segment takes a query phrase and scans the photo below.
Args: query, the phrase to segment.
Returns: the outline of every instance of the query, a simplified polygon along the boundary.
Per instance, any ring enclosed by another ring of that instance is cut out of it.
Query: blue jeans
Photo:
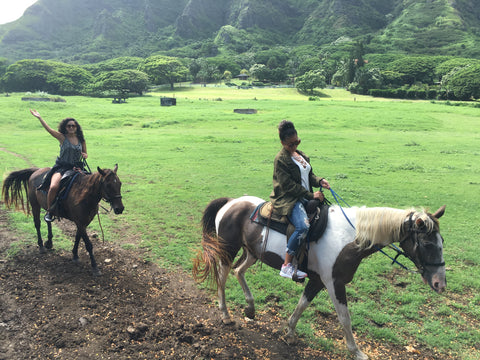
[[[305,236],[310,226],[308,217],[304,206],[302,202],[298,201],[295,205],[291,213],[288,217],[291,223],[295,226],[295,230],[288,240],[287,247],[287,253],[293,256],[295,256],[299,246],[302,236]]]

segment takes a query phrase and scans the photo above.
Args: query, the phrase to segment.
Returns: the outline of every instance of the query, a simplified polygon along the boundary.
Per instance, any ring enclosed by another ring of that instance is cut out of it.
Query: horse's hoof
[[[361,351],[359,350],[358,349],[355,359],[358,360],[367,360],[369,359],[367,355]]]
[[[45,248],[49,250],[51,250],[53,247],[53,243],[51,242],[46,242],[45,244]]]
[[[247,309],[249,308],[245,309],[244,313],[246,317],[252,320],[255,318],[255,310],[253,309]]]
[[[100,276],[102,275],[101,271],[97,268],[93,268],[95,269],[92,269],[92,272],[94,276]]]
[[[281,337],[282,342],[283,340],[287,345],[291,346],[296,344],[296,337],[288,334],[287,334]]]
[[[40,254],[45,254],[47,251],[45,247],[44,246],[40,246],[39,249]]]
[[[223,324],[226,325],[234,325],[235,323],[235,321],[234,321],[230,318],[226,319],[222,319]]]

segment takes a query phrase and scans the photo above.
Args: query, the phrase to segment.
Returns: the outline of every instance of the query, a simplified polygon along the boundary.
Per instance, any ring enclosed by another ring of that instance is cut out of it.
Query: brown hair
[[[64,118],[59,124],[58,127],[58,131],[66,136],[67,132],[66,127],[68,123],[68,122],[73,121],[75,122],[76,128],[76,134],[78,138],[81,143],[85,141],[82,128],[81,127],[77,121],[73,118]]]

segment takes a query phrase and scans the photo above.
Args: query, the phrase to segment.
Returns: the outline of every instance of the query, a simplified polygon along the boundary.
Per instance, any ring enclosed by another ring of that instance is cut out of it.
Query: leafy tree
[[[206,59],[199,59],[200,63],[200,70],[197,75],[197,80],[204,83],[215,81],[216,81],[221,78],[221,74],[218,68],[215,64],[211,62]]]
[[[272,57],[267,61],[266,65],[270,70],[277,69],[279,66],[278,60],[274,57]]]
[[[309,71],[304,74],[297,79],[296,86],[300,91],[312,93],[315,88],[324,88],[326,85],[325,77],[322,72],[317,70],[318,71]]]
[[[202,42],[198,54],[203,57],[214,57],[214,56],[218,55],[218,48],[216,44],[215,44],[213,40],[209,41]]]
[[[6,58],[0,57],[0,91],[3,91],[3,86],[2,77],[5,73],[8,66],[8,61]]]
[[[6,91],[14,92],[25,91],[46,91],[46,84],[48,73],[52,67],[45,60],[21,60],[7,67],[7,69],[2,79],[2,84]]]
[[[91,72],[92,74],[96,75],[101,72],[102,72],[131,69],[136,70],[141,63],[142,63],[144,59],[137,57],[130,57],[124,56],[126,57],[119,57],[93,64],[84,65],[84,68]]]
[[[288,79],[288,73],[286,69],[284,68],[279,68],[281,67],[277,68],[276,68],[269,71],[268,76],[268,80],[272,81],[273,82],[282,82]]]
[[[387,70],[405,74],[405,80],[407,84],[411,85],[417,82],[428,84],[433,84],[435,77],[436,60],[432,57],[424,56],[407,56],[409,57],[404,57],[393,62],[387,67]]]
[[[202,61],[198,59],[193,59],[190,63],[188,67],[189,71],[192,76],[194,80],[197,79],[197,76],[200,71],[202,67]]]
[[[5,73],[8,66],[8,60],[6,58],[0,57],[0,78]]]
[[[249,70],[250,75],[260,81],[267,80],[270,76],[270,71],[266,65],[262,64],[254,64]]]
[[[148,75],[143,72],[136,70],[121,70],[117,71],[111,71],[100,74],[97,80],[97,87],[104,91],[114,91],[123,96],[129,93],[135,93],[142,95],[147,89],[149,81]]]
[[[87,71],[79,66],[66,64],[58,62],[42,60],[32,60],[28,59],[19,61],[9,66],[2,79],[3,87],[8,91],[43,91],[63,95],[68,95],[81,94],[86,86],[91,82],[93,78],[90,72]]]
[[[226,70],[223,74],[223,78],[226,82],[230,82],[232,78],[232,73],[230,71]]]
[[[445,77],[447,78],[443,85],[446,87],[447,91],[452,91],[457,99],[463,100],[478,99],[480,98],[480,63],[475,65],[471,65],[463,68],[451,70],[453,71]]]
[[[406,76],[402,73],[400,73],[393,71],[384,70],[379,72],[382,79],[383,85],[394,87],[400,87],[404,84],[403,77]]]
[[[355,74],[355,65],[353,59],[347,57],[339,61],[337,68],[337,70],[332,77],[332,84],[339,86],[346,86],[352,82],[353,82]]]
[[[382,85],[382,78],[379,69],[373,68],[367,68],[363,66],[356,70],[355,74],[354,83],[358,84],[358,88],[362,94],[366,94],[369,89],[378,88]]]
[[[143,63],[139,65],[139,70],[144,72],[149,75],[150,78],[154,84],[163,84],[168,83],[173,91],[175,82],[181,81],[185,79],[188,73],[188,68],[177,58],[158,55],[156,56],[152,56],[146,59]]]
[[[361,68],[365,65],[365,61],[363,57],[365,53],[363,45],[363,42],[356,41],[354,49],[352,51],[351,59],[352,57],[354,63],[357,68]]]
[[[278,49],[274,49],[264,50],[260,51],[255,54],[254,59],[257,64],[261,64],[266,65],[271,69],[278,67],[284,67],[289,58],[288,53],[284,49],[280,49],[276,48]]]
[[[456,68],[463,68],[469,65],[478,64],[480,63],[480,60],[475,59],[461,58],[455,58],[448,60],[441,63],[436,67],[435,72],[436,76],[438,76],[441,80],[442,76],[446,75]]]
[[[300,64],[298,67],[297,76],[302,75],[309,71],[316,70],[320,70],[324,74],[327,83],[330,83],[333,76],[337,70],[337,66],[334,60],[323,56],[321,57],[309,57],[302,62]]]
[[[298,69],[296,75],[299,76],[304,74],[309,71],[321,70],[322,68],[322,62],[319,58],[315,57],[309,57],[304,60],[299,64]]]
[[[46,85],[47,85],[46,92],[63,95],[70,95],[81,94],[88,85],[93,81],[93,77],[91,73],[79,66],[61,63],[49,62],[53,65],[48,75]]]
[[[209,65],[213,65],[217,68],[219,73],[223,73],[228,70],[229,71],[233,74],[239,74],[239,73],[241,69],[239,65],[233,60],[230,58],[222,56],[216,56],[218,57],[206,58],[205,60]]]

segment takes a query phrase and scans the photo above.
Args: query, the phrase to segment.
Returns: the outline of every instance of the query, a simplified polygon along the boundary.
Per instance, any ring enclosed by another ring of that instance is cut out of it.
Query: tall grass
[[[13,170],[32,166],[51,166],[58,153],[58,144],[29,113],[27,109],[35,107],[52,126],[64,117],[71,116],[77,119],[85,130],[90,168],[119,166],[119,175],[123,183],[125,212],[120,217],[101,215],[107,240],[145,250],[145,258],[166,267],[190,269],[192,256],[199,247],[201,230],[199,224],[203,209],[210,200],[223,196],[255,195],[267,199],[271,190],[273,159],[280,147],[276,127],[282,118],[295,122],[302,142],[300,146],[311,158],[315,172],[329,180],[333,188],[351,205],[386,206],[401,208],[424,207],[434,211],[443,204],[447,205],[446,214],[441,220],[441,230],[445,240],[445,256],[448,269],[448,292],[439,296],[423,284],[420,277],[391,266],[389,260],[380,254],[372,256],[362,263],[348,291],[354,329],[361,337],[403,344],[414,342],[439,351],[447,357],[479,360],[480,288],[478,205],[480,201],[480,114],[476,108],[446,106],[441,103],[375,100],[339,90],[326,90],[319,101],[309,101],[291,89],[257,89],[243,90],[219,87],[182,87],[173,91],[161,89],[146,96],[129,99],[126,104],[112,104],[110,99],[67,97],[65,103],[44,103],[22,102],[19,94],[0,98],[0,158],[3,175]],[[271,268],[254,266],[247,277],[261,312],[270,307],[273,294],[284,309],[280,316],[287,317],[298,301],[302,288],[281,278]],[[316,338],[318,313],[334,313],[327,294],[320,294],[299,322],[298,332],[320,346],[329,349],[333,347],[330,340]],[[244,302],[241,289],[232,278],[228,285],[228,306],[239,311]],[[35,238],[32,219],[12,213],[12,223]],[[159,96],[177,96],[177,106],[161,107]],[[256,108],[258,114],[246,115],[234,113],[235,108]],[[69,241],[62,241],[60,245],[70,249]],[[122,229],[122,238],[118,238],[116,229]],[[98,231],[95,221],[89,228]]]

